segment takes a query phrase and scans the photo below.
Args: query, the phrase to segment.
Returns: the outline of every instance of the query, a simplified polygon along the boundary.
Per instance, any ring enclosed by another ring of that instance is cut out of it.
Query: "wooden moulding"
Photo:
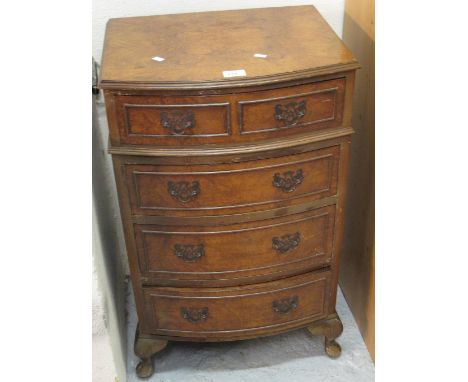
[[[221,156],[244,155],[269,152],[271,151],[297,147],[344,137],[352,134],[356,131],[351,127],[340,127],[331,129],[323,130],[309,134],[274,140],[268,140],[251,144],[244,144],[217,146],[183,147],[176,147],[172,148],[153,146],[144,147],[138,146],[112,146],[109,142],[108,153],[115,155],[142,156],[149,157],[206,157]]]
[[[219,81],[191,82],[160,82],[156,83],[150,82],[134,82],[130,83],[117,81],[103,80],[99,81],[99,88],[107,90],[123,90],[125,91],[132,90],[200,90],[225,89],[242,88],[275,84],[284,85],[283,83],[287,83],[292,81],[309,80],[313,77],[338,73],[359,69],[361,66],[357,61],[346,64],[341,64],[330,67],[315,68],[302,71],[286,73],[272,76],[253,77],[246,79],[223,80]]]
[[[176,336],[156,334],[147,333],[143,335],[137,330],[135,339],[140,338],[150,341],[159,341],[154,345],[154,349],[160,349],[155,352],[162,350],[162,341],[203,342],[226,342],[250,339],[260,337],[266,337],[279,334],[293,330],[304,328],[313,336],[325,336],[325,349],[328,355],[332,358],[337,358],[341,353],[341,346],[335,341],[342,333],[343,329],[343,325],[340,318],[336,312],[329,315],[325,315],[314,317],[299,323],[286,325],[274,328],[267,332],[261,333],[243,333],[236,336],[224,337],[226,336],[214,337],[191,337],[186,335],[182,336]],[[330,354],[328,353],[327,344],[331,345]],[[146,346],[151,346],[147,344]]]

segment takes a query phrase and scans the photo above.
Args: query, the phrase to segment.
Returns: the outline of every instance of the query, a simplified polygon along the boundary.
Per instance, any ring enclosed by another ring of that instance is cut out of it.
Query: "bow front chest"
[[[350,140],[352,95],[357,62],[313,6],[288,7],[111,19],[107,26],[100,85],[105,97],[113,162],[139,323],[135,341],[135,352],[142,359],[136,370],[141,378],[153,374],[152,355],[164,348],[168,341],[232,341],[274,334],[304,327],[314,335],[325,335],[325,351],[334,358],[342,351],[335,339],[341,334],[342,325],[335,309]]]

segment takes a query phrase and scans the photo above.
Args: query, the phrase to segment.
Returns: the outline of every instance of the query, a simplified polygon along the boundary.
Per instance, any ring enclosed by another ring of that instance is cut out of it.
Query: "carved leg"
[[[167,340],[162,340],[145,337],[141,337],[138,328],[137,328],[135,336],[134,351],[137,356],[141,359],[141,362],[137,365],[136,370],[138,377],[143,378],[149,378],[154,373],[154,369],[152,360],[152,356],[165,348],[167,344]]]
[[[339,316],[335,313],[327,318],[316,322],[312,324],[307,328],[310,333],[314,335],[325,335],[325,350],[328,356],[332,358],[337,358],[341,353],[341,348],[339,344],[334,340],[340,336],[343,330],[343,326]]]

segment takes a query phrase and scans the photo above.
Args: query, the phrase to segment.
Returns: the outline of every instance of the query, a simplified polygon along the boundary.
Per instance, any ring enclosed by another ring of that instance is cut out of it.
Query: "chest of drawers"
[[[107,26],[100,87],[104,89],[113,161],[139,323],[135,341],[135,352],[142,359],[136,370],[141,378],[153,374],[152,356],[165,347],[168,341],[230,341],[274,334],[305,327],[313,334],[325,336],[325,351],[333,358],[342,352],[336,340],[343,328],[335,309],[350,140],[353,84],[357,62],[315,9],[310,6],[290,7],[112,19]]]

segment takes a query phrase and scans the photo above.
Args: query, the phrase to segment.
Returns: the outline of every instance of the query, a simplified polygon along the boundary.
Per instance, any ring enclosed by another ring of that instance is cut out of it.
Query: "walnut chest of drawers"
[[[325,351],[332,357],[339,355],[341,350],[335,339],[341,334],[342,326],[335,309],[350,140],[353,85],[357,62],[313,6],[288,7],[111,19],[107,26],[100,85],[104,91],[110,134],[110,151],[112,155],[139,322],[135,340],[135,352],[142,360],[136,370],[141,378],[153,374],[152,355],[164,348],[168,340],[201,341],[230,341],[274,334],[305,327],[313,334],[325,336]]]

